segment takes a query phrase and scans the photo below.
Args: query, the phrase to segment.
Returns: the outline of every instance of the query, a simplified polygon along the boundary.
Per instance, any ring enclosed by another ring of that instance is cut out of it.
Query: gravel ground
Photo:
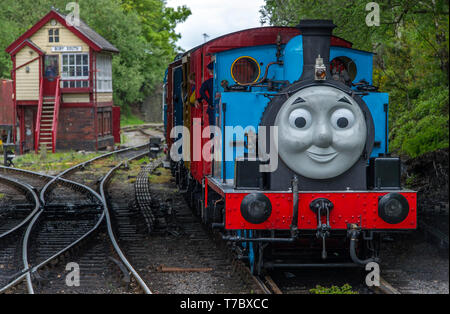
[[[146,128],[142,130],[147,134],[145,134],[139,131],[122,131],[122,133],[125,137],[126,141],[123,146],[129,147],[136,146],[148,143],[150,137],[162,137],[162,133],[159,131],[152,128]]]
[[[418,293],[422,294],[449,293],[449,267],[448,250],[439,249],[435,244],[428,243],[425,237],[420,231],[407,235],[397,236],[396,241],[391,243],[383,243],[381,255],[382,259],[381,268],[381,276],[389,282],[402,293]]]

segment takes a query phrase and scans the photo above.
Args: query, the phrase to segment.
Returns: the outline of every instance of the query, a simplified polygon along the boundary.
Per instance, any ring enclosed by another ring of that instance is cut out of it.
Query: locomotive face
[[[365,118],[358,104],[350,96],[335,88],[327,86],[314,86],[299,91],[285,102],[278,113],[274,124],[278,127],[278,151],[281,158],[290,169],[303,176],[313,179],[326,179],[336,177],[351,168],[360,157],[365,145],[367,133]]]

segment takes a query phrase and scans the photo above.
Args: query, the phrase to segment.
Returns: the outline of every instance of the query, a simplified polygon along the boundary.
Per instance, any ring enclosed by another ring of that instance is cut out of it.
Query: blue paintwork
[[[227,80],[231,86],[235,84],[230,72],[232,63],[240,56],[249,56],[257,60],[260,64],[261,71],[259,79],[263,77],[267,64],[276,61],[276,45],[265,45],[235,49],[217,53],[215,61],[214,90],[221,93],[221,103],[226,103],[227,109],[225,113],[226,125],[233,127],[239,126],[246,127],[250,126],[257,129],[264,110],[270,100],[262,94],[269,93],[263,88],[252,88],[251,92],[225,92],[220,85],[222,80]],[[302,35],[291,38],[287,44],[282,46],[282,55],[280,59],[284,62],[283,66],[275,65],[269,69],[268,78],[273,80],[294,82],[298,80],[303,70],[303,58]],[[384,93],[371,93],[363,97],[373,116],[375,127],[375,142],[379,142],[379,147],[374,147],[371,157],[387,152],[386,133],[386,115],[384,111],[384,104],[388,104],[388,95]],[[357,73],[354,83],[364,80],[372,84],[373,59],[372,53],[341,47],[331,47],[330,54],[330,59],[343,56],[350,58],[356,63]],[[245,139],[233,137],[232,132],[226,132],[226,146],[225,150],[228,158],[234,161],[222,162],[222,175],[226,166],[226,179],[233,179],[235,159],[244,155],[243,147],[234,148],[232,144],[233,140],[240,141]],[[183,108],[181,96],[181,88],[182,72],[180,67],[174,71],[174,93],[178,100],[174,102],[174,125],[183,125]],[[220,108],[216,108],[216,115],[221,116]],[[220,124],[224,125],[222,120]]]
[[[303,71],[303,48],[302,35],[294,37],[290,40],[286,46],[284,55],[285,59],[284,70],[285,74],[284,79],[289,81],[291,83],[299,79]]]
[[[378,157],[380,153],[384,153],[388,152],[388,143],[386,143],[386,132],[388,125],[387,126],[388,121],[386,121],[386,113],[384,109],[384,105],[389,103],[389,97],[387,93],[369,93],[369,95],[363,97],[363,99],[366,103],[372,115],[374,121],[375,131],[375,143],[379,142],[380,146],[378,147],[374,146],[371,157]]]
[[[345,56],[351,59],[355,62],[357,70],[357,74],[353,82],[358,82],[361,80],[366,80],[370,84],[372,84],[373,64],[373,54],[368,52],[352,49],[340,47],[331,47],[330,52],[330,61],[337,57]]]
[[[260,93],[236,92],[229,92],[225,93],[222,93],[222,103],[226,103],[226,113],[225,111],[226,126],[234,127],[241,126],[245,130],[252,127],[256,132],[261,118],[269,99]],[[234,179],[234,161],[238,157],[244,157],[244,149],[241,147],[232,147],[233,140],[240,141],[244,140],[243,133],[241,137],[237,137],[231,130],[226,129],[225,138],[226,149],[225,147],[226,160],[234,160],[232,161],[227,161],[224,163],[226,167],[226,179]],[[223,119],[221,124],[223,125]]]
[[[250,242],[248,243],[249,247],[249,251],[248,256],[251,270],[252,274],[254,271],[255,261],[254,246],[253,242]],[[248,237],[251,238],[252,238],[253,235],[251,230],[248,230],[249,234]],[[245,249],[245,246],[244,247]]]
[[[241,56],[248,56],[257,60],[260,65],[261,72],[259,79],[263,77],[265,72],[266,66],[269,63],[275,61],[276,49],[276,45],[265,45],[261,46],[234,49],[216,54],[216,60],[215,69],[216,73],[215,80],[215,91],[223,92],[223,88],[219,85],[222,80],[227,80],[231,86],[236,84],[231,75],[231,66],[236,59]],[[269,68],[268,77],[270,79],[282,79],[284,75],[283,67],[278,65],[274,65]],[[261,88],[254,88],[251,90],[257,92],[264,90]]]
[[[363,79],[372,84],[373,58],[373,54],[368,52],[352,49],[340,47],[330,47],[330,61],[337,57],[345,56],[351,59],[355,62],[357,70],[357,74],[353,82],[358,82]],[[291,39],[285,48],[284,58],[285,62],[284,69],[285,75],[284,79],[289,81],[292,83],[300,78],[303,70],[303,49],[302,36],[300,35]]]

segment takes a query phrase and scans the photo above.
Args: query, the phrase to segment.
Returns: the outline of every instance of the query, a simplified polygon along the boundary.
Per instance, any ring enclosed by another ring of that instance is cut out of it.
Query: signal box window
[[[62,55],[62,70],[63,88],[87,88],[89,84],[88,80],[89,78],[89,54],[79,54],[68,53]]]
[[[59,43],[59,29],[49,29],[49,42],[52,43]]]

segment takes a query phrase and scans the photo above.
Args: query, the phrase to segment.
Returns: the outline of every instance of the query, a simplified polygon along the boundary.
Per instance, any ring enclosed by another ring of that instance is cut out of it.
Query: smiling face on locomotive
[[[281,158],[291,170],[305,177],[313,179],[327,179],[337,177],[352,167],[360,157],[365,147],[367,135],[367,127],[363,112],[356,101],[350,96],[337,88],[326,86],[314,86],[302,89],[287,100],[282,106],[275,120],[275,124],[278,128],[278,151]]]

